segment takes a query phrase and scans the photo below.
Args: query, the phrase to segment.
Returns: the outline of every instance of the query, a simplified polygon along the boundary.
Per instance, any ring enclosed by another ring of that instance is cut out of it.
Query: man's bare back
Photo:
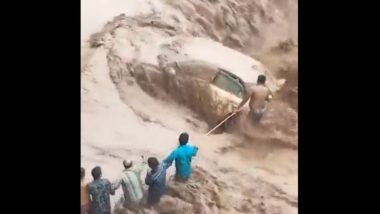
[[[269,100],[270,100],[272,95],[270,91],[265,85],[265,81],[266,79],[264,75],[259,75],[257,82],[257,85],[254,86],[248,89],[246,94],[236,110],[234,111],[236,112],[240,111],[243,105],[244,106],[250,99],[249,103],[250,111],[250,115],[252,115],[255,121],[259,121],[263,115],[266,110],[267,104]]]
[[[242,101],[239,105],[237,109],[239,111],[244,104],[249,100],[249,106],[251,111],[265,109],[267,102],[270,98],[271,93],[270,92],[268,88],[263,85],[257,85],[248,89],[247,92]]]
[[[256,110],[260,110],[265,108],[270,94],[269,89],[263,85],[258,85],[251,87],[248,91],[248,93],[250,97],[249,106],[251,111]]]

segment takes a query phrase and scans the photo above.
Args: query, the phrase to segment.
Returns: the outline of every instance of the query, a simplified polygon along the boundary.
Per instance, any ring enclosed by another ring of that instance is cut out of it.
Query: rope
[[[233,113],[227,117],[212,129],[206,134],[206,136],[213,132],[215,130],[221,125],[225,122],[230,118],[236,114],[236,112]]]

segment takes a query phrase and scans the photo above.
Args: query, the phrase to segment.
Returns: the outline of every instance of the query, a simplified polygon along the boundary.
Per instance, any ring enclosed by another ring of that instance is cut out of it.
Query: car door
[[[216,125],[223,120],[238,106],[246,92],[245,86],[242,80],[238,77],[224,70],[220,69],[220,70],[215,76],[210,85],[210,89],[212,94],[212,100],[210,100],[213,104],[216,115],[216,121],[214,121],[214,125]]]

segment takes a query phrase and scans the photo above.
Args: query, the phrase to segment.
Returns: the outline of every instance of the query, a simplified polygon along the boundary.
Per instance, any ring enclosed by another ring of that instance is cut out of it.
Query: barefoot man
[[[263,75],[259,75],[257,81],[257,85],[253,86],[247,90],[247,92],[245,96],[237,108],[234,112],[236,113],[240,111],[242,107],[249,100],[250,113],[249,114],[252,118],[254,122],[259,122],[265,112],[266,111],[268,102],[272,99],[272,95],[270,91],[265,85],[266,77]]]

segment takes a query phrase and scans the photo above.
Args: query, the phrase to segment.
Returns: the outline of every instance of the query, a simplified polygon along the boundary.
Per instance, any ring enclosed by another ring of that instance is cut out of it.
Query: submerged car
[[[247,92],[247,88],[255,84],[258,76],[262,74],[269,76],[267,86],[272,92],[276,92],[281,87],[281,81],[273,82],[273,77],[257,70],[252,69],[252,78],[242,78],[243,75],[239,76],[239,72],[229,71],[220,66],[205,62],[206,61],[195,61],[191,60],[187,61],[176,62],[171,68],[174,82],[176,82],[177,87],[171,87],[175,92],[188,99],[182,98],[186,105],[190,107],[196,112],[201,114],[204,120],[212,127],[213,127],[226,118],[240,103]],[[243,108],[248,109],[247,105]]]
[[[220,43],[208,39],[191,37],[178,39],[155,46],[157,48],[139,48],[139,59],[135,59],[135,65],[129,66],[129,70],[133,70],[133,75],[137,82],[144,90],[152,95],[157,95],[159,89],[179,102],[189,107],[198,114],[212,127],[222,120],[236,108],[241,101],[247,91],[247,88],[256,83],[258,75],[263,74],[267,76],[267,86],[274,94],[285,82],[276,80],[270,73],[268,73],[262,64],[254,59],[239,52],[224,46]],[[124,66],[113,66],[114,59],[110,60],[113,57],[109,57],[109,66],[119,68]],[[156,53],[156,59],[152,58],[152,53]],[[131,55],[126,54],[125,58]],[[128,50],[124,47],[123,51]]]
[[[243,79],[235,73],[227,70],[218,66],[204,61],[194,60],[186,60],[169,63],[163,70],[147,64],[140,64],[136,70],[137,76],[135,77],[139,80],[141,86],[149,92],[156,90],[157,86],[161,88],[179,102],[189,107],[194,111],[202,116],[202,119],[208,123],[210,127],[213,127],[228,116],[239,104],[247,92],[247,88],[254,84],[257,78],[248,79]],[[273,93],[279,88],[267,86]],[[261,74],[261,72],[257,72],[257,76]],[[269,85],[273,83],[269,81]],[[246,105],[244,108],[248,108]]]

